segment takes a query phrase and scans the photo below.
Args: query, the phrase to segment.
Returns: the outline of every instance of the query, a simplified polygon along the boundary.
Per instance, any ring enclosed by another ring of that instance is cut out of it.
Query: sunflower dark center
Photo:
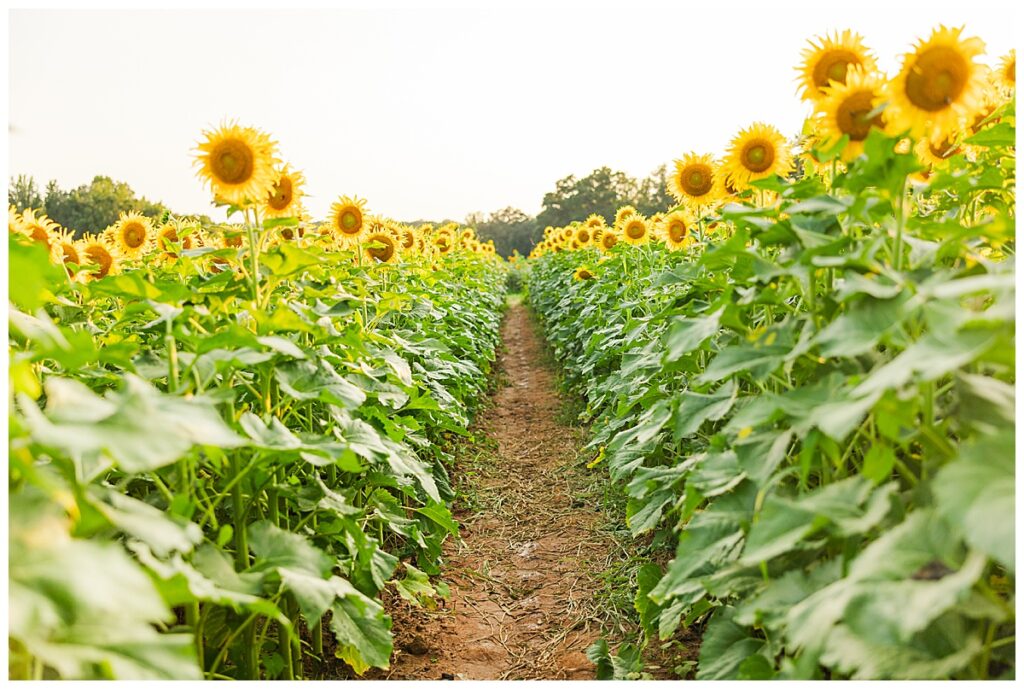
[[[687,228],[685,224],[676,220],[670,224],[668,228],[668,234],[672,241],[676,243],[682,242],[685,238],[687,233]]]
[[[852,94],[842,101],[836,112],[836,123],[841,132],[848,135],[851,141],[862,141],[866,139],[872,127],[882,128],[883,122],[880,112],[873,117],[868,117],[874,109],[873,105],[874,95],[871,91],[859,91]]]
[[[361,217],[358,211],[350,208],[342,211],[339,217],[341,228],[348,233],[355,233],[359,228],[361,224]]]
[[[960,52],[947,46],[936,46],[926,50],[917,56],[906,78],[905,95],[913,105],[925,111],[932,112],[943,110],[958,99],[966,87],[970,72],[970,65]]]
[[[130,248],[135,249],[140,247],[144,244],[146,236],[145,229],[138,223],[130,223],[125,226],[122,232],[123,242]]]
[[[743,150],[742,157],[743,166],[752,172],[757,173],[763,172],[769,169],[774,162],[775,158],[774,146],[762,139],[756,139],[746,144]]]
[[[639,239],[643,237],[646,231],[644,224],[640,222],[631,222],[626,227],[626,234],[632,239]]]
[[[843,49],[829,50],[815,65],[813,72],[813,80],[816,87],[821,90],[828,86],[830,81],[845,83],[848,69],[852,65],[860,65],[861,61],[854,52]]]
[[[275,211],[281,211],[287,208],[292,201],[293,191],[292,181],[286,177],[282,177],[275,185],[269,199],[268,203]]]
[[[254,158],[252,150],[241,140],[229,139],[219,143],[212,153],[212,166],[214,174],[221,182],[228,184],[240,184],[249,180],[254,170]]]

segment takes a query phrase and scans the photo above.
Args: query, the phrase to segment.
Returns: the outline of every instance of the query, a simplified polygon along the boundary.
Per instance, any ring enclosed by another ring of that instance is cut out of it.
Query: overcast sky
[[[368,9],[289,11],[12,11],[10,15],[9,172],[33,174],[41,186],[53,178],[64,188],[86,183],[97,173],[127,181],[137,192],[181,212],[204,212],[219,219],[192,167],[192,150],[202,129],[229,118],[267,130],[279,142],[281,157],[306,173],[312,215],[322,217],[339,193],[367,197],[370,210],[400,219],[455,218],[512,205],[534,214],[557,178],[607,165],[639,177],[690,150],[719,153],[737,130],[758,119],[774,124],[788,135],[797,132],[807,111],[796,95],[795,68],[808,38],[843,27],[859,31],[891,75],[899,55],[938,24],[963,25],[988,43],[986,61],[993,64],[1017,42],[1007,2],[860,2],[713,4],[665,7],[481,9]]]

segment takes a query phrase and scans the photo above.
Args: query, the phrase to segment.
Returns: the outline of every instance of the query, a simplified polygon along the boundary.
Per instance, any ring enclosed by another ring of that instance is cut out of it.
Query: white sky
[[[13,10],[9,16],[9,174],[31,173],[42,188],[50,178],[68,189],[102,173],[128,182],[137,192],[181,212],[204,212],[221,219],[193,170],[191,152],[202,130],[228,117],[264,129],[279,141],[281,157],[306,173],[313,217],[322,217],[339,193],[368,197],[370,210],[400,219],[463,219],[467,213],[512,205],[534,214],[557,178],[607,165],[639,177],[690,150],[719,153],[737,130],[758,119],[777,125],[787,135],[797,132],[807,109],[796,96],[795,68],[808,38],[842,27],[858,30],[891,75],[899,55],[938,24],[962,25],[986,41],[991,65],[1016,43],[1015,20],[1007,2],[860,2],[759,3],[705,6],[521,7],[267,11],[127,11]]]

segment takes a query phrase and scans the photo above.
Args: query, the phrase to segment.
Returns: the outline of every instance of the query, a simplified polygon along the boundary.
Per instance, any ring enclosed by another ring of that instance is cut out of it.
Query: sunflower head
[[[592,232],[602,229],[607,225],[603,216],[596,214],[592,214],[587,217],[583,224]]]
[[[614,228],[606,227],[600,230],[596,236],[596,245],[604,252],[608,252],[618,243],[619,239],[618,233]]]
[[[713,204],[720,198],[721,186],[715,182],[718,174],[713,157],[707,154],[702,155],[690,152],[681,159],[674,161],[675,168],[669,179],[669,191],[680,203],[693,207],[708,206]]]
[[[792,157],[784,138],[775,127],[761,123],[755,123],[742,131],[733,139],[724,167],[734,188],[741,191],[752,181],[778,175],[783,176],[789,173],[792,167]]]
[[[824,95],[826,89],[833,83],[845,84],[850,68],[858,67],[867,72],[873,72],[876,68],[876,62],[869,50],[863,45],[861,36],[846,29],[841,34],[837,32],[832,35],[827,35],[808,41],[809,45],[803,52],[801,65],[797,69],[800,73],[801,97],[806,100],[815,101]]]
[[[615,223],[618,227],[628,216],[636,214],[636,209],[630,205],[626,205],[619,208],[616,212],[615,219]]]
[[[666,246],[673,250],[681,249],[691,243],[690,227],[693,221],[689,213],[680,210],[667,214],[661,221],[659,225],[659,233]]]
[[[91,234],[85,234],[78,247],[78,253],[83,262],[79,265],[93,265],[92,269],[85,274],[88,279],[100,279],[116,273],[118,268],[118,253],[116,248],[106,236]]]
[[[118,220],[108,231],[112,239],[122,256],[136,258],[145,253],[150,247],[153,241],[153,229],[151,220],[137,212],[121,213]]]
[[[264,203],[264,216],[268,218],[293,217],[298,217],[302,209],[301,200],[304,194],[303,189],[305,178],[301,172],[292,170],[286,164],[282,169],[275,171],[275,180]]]
[[[82,265],[83,261],[80,253],[79,246],[74,237],[74,233],[69,230],[61,228],[56,231],[53,236],[52,247],[52,254],[55,259],[61,261],[66,267],[69,276],[75,278],[75,271],[73,267]]]
[[[638,245],[646,243],[649,239],[650,229],[649,224],[646,218],[638,213],[628,216],[622,221],[619,227],[619,233],[622,240],[629,244]]]
[[[583,281],[590,280],[594,279],[594,275],[587,267],[583,266],[578,266],[574,272],[574,279],[578,281]]]
[[[963,152],[963,147],[956,142],[954,138],[947,137],[940,139],[921,138],[914,147],[914,151],[921,162],[932,168],[943,167],[947,164],[949,159],[958,154]]]
[[[35,242],[43,244],[49,250],[51,250],[55,234],[60,226],[42,213],[37,214],[34,210],[29,208],[24,211],[21,216],[20,231]]]
[[[195,164],[198,168],[198,175],[210,185],[212,192],[217,199],[240,207],[265,200],[271,193],[276,177],[274,166],[279,162],[276,158],[276,143],[265,133],[250,127],[242,127],[235,123],[224,123],[219,128],[203,132],[204,140],[197,146]]]
[[[910,131],[912,135],[940,139],[954,133],[965,121],[969,122],[980,107],[986,80],[986,69],[974,59],[984,52],[984,44],[979,38],[961,38],[962,27],[952,29],[941,26],[934,30],[928,40],[919,42],[914,50],[904,56],[901,71],[888,85],[887,94],[890,103],[887,113],[896,131]]]
[[[999,84],[1008,89],[1015,89],[1015,49],[1011,49],[1009,53],[1001,58],[1000,64],[996,72],[996,78]]]
[[[576,227],[573,233],[573,238],[579,249],[590,245],[593,239],[593,230],[584,224]]]
[[[341,196],[332,206],[330,210],[330,222],[327,227],[337,238],[350,240],[357,239],[364,230],[366,225],[365,214],[365,200],[345,196]]]
[[[391,263],[398,260],[399,250],[399,238],[386,226],[381,225],[367,231],[360,239],[366,259],[373,263]]]
[[[863,151],[863,143],[872,128],[885,129],[884,113],[878,112],[879,107],[884,101],[884,82],[879,76],[866,73],[859,68],[854,68],[848,71],[846,83],[834,83],[826,89],[824,96],[817,102],[816,106],[821,115],[819,122],[821,135],[828,141],[834,143],[845,135],[850,139],[843,151],[843,158],[849,162]]]

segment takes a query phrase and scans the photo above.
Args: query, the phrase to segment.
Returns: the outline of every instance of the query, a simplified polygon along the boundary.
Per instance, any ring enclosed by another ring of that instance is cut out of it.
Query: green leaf
[[[9,233],[8,248],[8,273],[9,299],[17,308],[30,312],[34,312],[51,298],[54,287],[64,284],[65,278],[60,269],[49,260],[49,253],[43,245],[35,242],[27,243],[13,233]]]
[[[1015,569],[1015,431],[1007,430],[995,436],[982,437],[962,447],[957,459],[943,467],[935,477],[933,485],[937,509],[955,530],[956,534],[970,545],[987,554],[1004,566],[1012,573]]]
[[[329,573],[333,565],[333,560],[325,553],[311,544],[308,540],[301,535],[284,530],[267,521],[261,521],[248,526],[249,545],[256,557],[254,569],[265,571],[269,569],[287,568],[321,577]]]
[[[76,379],[50,378],[46,381],[47,405],[45,416],[32,403],[20,405],[33,436],[40,444],[64,450],[90,472],[94,470],[101,455],[109,456],[125,471],[130,473],[147,471],[172,463],[198,444],[228,448],[241,446],[245,442],[224,423],[212,402],[199,396],[186,399],[161,393],[141,378],[128,373],[123,379],[124,389],[99,397]]]
[[[735,609],[727,606],[716,610],[707,626],[702,640],[696,679],[700,681],[711,680],[729,680],[740,679],[740,668],[753,656],[757,655],[764,648],[764,641],[750,637],[746,629],[733,621]],[[756,667],[752,663],[745,666],[749,668]]]
[[[274,374],[283,392],[298,400],[318,400],[339,406],[345,409],[356,409],[366,400],[366,393],[338,374],[331,365],[322,359],[318,361],[295,361],[283,363],[275,368]]]
[[[387,669],[392,651],[391,621],[380,604],[360,593],[346,581],[334,577],[339,597],[331,607],[332,616],[330,626],[337,641],[336,656],[350,665],[357,674],[362,674],[371,667]]]
[[[693,318],[677,317],[671,320],[664,341],[665,354],[663,360],[667,363],[675,361],[697,348],[706,340],[718,332],[720,325],[720,319],[724,310],[724,307],[707,316],[700,318]]]
[[[705,421],[716,421],[722,419],[732,408],[735,402],[738,389],[737,382],[733,380],[721,386],[714,392],[708,395],[686,391],[679,396],[677,405],[673,411],[673,416],[675,420],[674,439],[678,441],[697,432]]]

